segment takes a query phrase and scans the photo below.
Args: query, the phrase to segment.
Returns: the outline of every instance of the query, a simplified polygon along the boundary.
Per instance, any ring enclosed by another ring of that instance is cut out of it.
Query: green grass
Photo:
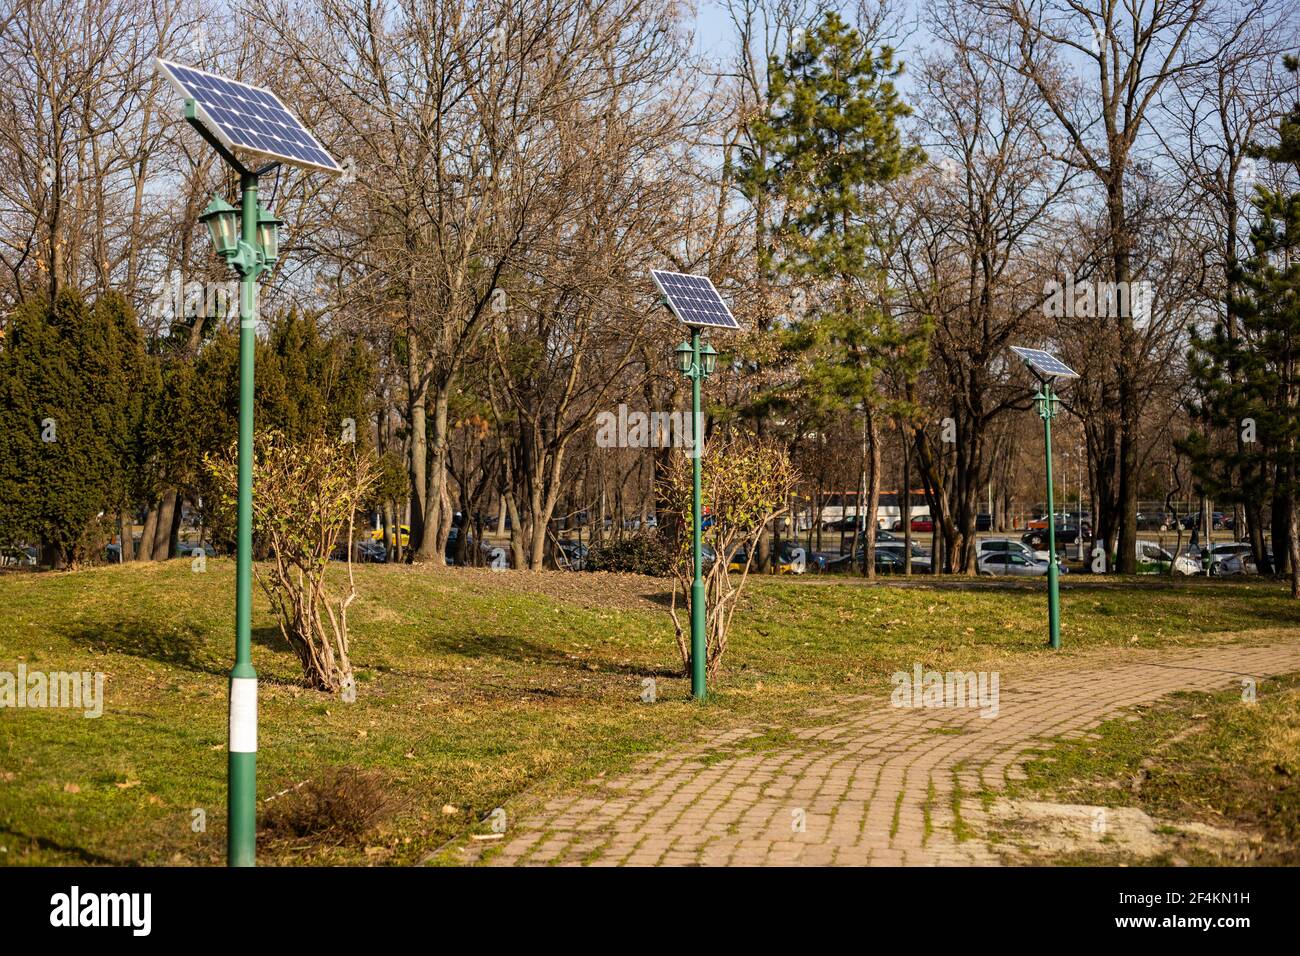
[[[1217,693],[1178,693],[1100,725],[1097,739],[1062,740],[1025,765],[1027,777],[1008,792],[1012,798],[1029,794],[1066,802],[1116,807],[1137,807],[1157,818],[1241,830],[1263,837],[1254,863],[1300,864],[1300,674],[1259,683],[1255,704],[1244,702],[1241,687]],[[1163,825],[1158,832],[1177,833],[1177,826]]]
[[[1015,670],[1051,659],[1122,653],[1122,649],[1220,641],[1242,629],[1300,627],[1300,610],[1278,584],[1237,582],[1151,589],[1071,589],[1063,595],[1065,648],[1054,655],[1043,647],[1045,615],[1041,588],[1011,590],[868,587],[849,581],[758,580],[738,614],[722,678],[705,707],[691,702],[664,607],[664,583],[646,579],[564,574],[540,575],[367,566],[356,572],[360,596],[351,609],[353,659],[359,673],[358,701],[352,706],[300,687],[297,661],[284,645],[260,589],[255,591],[253,657],[260,676],[259,795],[263,800],[337,766],[380,771],[398,809],[361,843],[262,840],[262,863],[412,863],[479,824],[498,806],[513,818],[550,792],[633,765],[639,756],[731,725],[791,727],[814,720],[806,711],[833,696],[889,690],[889,674],[918,662],[927,667]],[[0,861],[7,863],[217,864],[224,858],[227,676],[233,653],[233,562],[210,559],[206,574],[193,574],[187,561],[61,573],[0,575],[0,669],[104,671],[105,715],[93,720],[63,709],[0,712]],[[657,681],[657,703],[640,702],[645,677]],[[193,830],[194,809],[206,811],[206,831]],[[774,729],[748,747],[772,744],[783,732]]]

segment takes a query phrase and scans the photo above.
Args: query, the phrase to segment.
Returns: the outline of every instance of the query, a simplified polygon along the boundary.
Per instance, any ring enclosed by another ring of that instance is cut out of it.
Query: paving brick
[[[1212,690],[1252,677],[1300,670],[1300,643],[1254,646],[1229,645],[1193,651],[1147,652],[1137,661],[1103,667],[1046,669],[1030,679],[1002,683],[997,718],[980,718],[978,709],[941,711],[892,707],[888,700],[859,695],[816,710],[824,725],[793,730],[794,745],[718,760],[718,749],[759,735],[748,727],[716,734],[697,747],[677,754],[651,754],[625,775],[547,802],[538,814],[511,827],[501,848],[486,859],[490,865],[809,865],[995,865],[1000,859],[979,837],[985,816],[977,793],[1024,777],[1021,765],[1028,751],[1054,736],[1087,737],[1097,723],[1133,704],[1150,702],[1176,690]],[[952,832],[954,787],[959,785],[961,819],[976,836],[959,844]],[[793,810],[803,810],[804,831],[792,830]],[[946,727],[961,733],[934,733]]]

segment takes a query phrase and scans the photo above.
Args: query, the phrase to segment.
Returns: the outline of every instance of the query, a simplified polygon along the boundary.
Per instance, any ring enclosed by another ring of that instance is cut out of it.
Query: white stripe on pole
[[[229,751],[233,753],[255,753],[257,749],[257,678],[232,678],[231,683],[229,722]]]

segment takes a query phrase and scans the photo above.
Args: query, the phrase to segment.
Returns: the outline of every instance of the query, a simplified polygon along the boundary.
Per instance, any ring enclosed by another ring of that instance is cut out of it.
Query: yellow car
[[[410,531],[409,526],[402,525],[400,529],[401,545],[404,549],[409,546],[409,539]],[[384,536],[382,528],[377,528],[372,530],[371,539],[375,541],[382,541]]]
[[[782,549],[777,566],[777,574],[803,574],[807,569],[807,560],[796,561],[790,550],[790,546],[786,545]],[[743,571],[747,557],[746,553],[743,549],[734,552],[728,563],[728,571],[734,573]],[[750,568],[750,572],[759,572],[763,570],[756,561]]]

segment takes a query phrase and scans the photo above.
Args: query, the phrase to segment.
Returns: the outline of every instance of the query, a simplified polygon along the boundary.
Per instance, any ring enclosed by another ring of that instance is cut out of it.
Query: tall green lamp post
[[[215,194],[200,219],[207,227],[216,252],[238,273],[240,290],[237,561],[235,662],[230,674],[228,772],[228,863],[232,866],[254,866],[256,855],[257,678],[251,659],[254,354],[257,317],[257,281],[277,260],[280,221],[258,202],[258,178],[283,163],[335,175],[344,171],[273,93],[177,63],[158,58],[157,69],[184,99],[184,118],[239,176],[241,196],[238,209]],[[256,169],[246,165],[237,154],[270,161]]]
[[[700,701],[706,700],[706,599],[702,566],[702,457],[704,444],[701,393],[702,382],[715,371],[718,354],[711,345],[701,341],[701,330],[706,327],[718,330],[738,330],[739,325],[707,275],[689,274],[662,270],[651,270],[651,277],[662,295],[661,304],[690,329],[691,339],[675,349],[679,371],[692,381],[692,438],[690,451],[693,461],[692,524],[693,576],[690,605],[691,627],[691,646],[690,665],[693,697]],[[723,555],[715,555],[713,560],[725,560]]]
[[[691,342],[683,342],[675,349],[679,371],[692,382],[692,443],[690,451],[693,469],[692,514],[692,541],[693,575],[690,606],[691,638],[691,674],[692,696],[703,702],[707,697],[705,619],[706,601],[702,570],[702,476],[703,426],[701,406],[701,384],[715,371],[717,353],[709,343],[701,343],[700,327],[691,326]]]
[[[1050,353],[1042,350],[1012,347],[1012,351],[1020,357],[1039,381],[1040,389],[1034,397],[1038,413],[1044,424],[1047,501],[1047,518],[1049,562],[1047,575],[1048,583],[1049,644],[1054,649],[1060,649],[1059,567],[1055,541],[1055,529],[1056,517],[1054,503],[1053,472],[1051,437],[1051,421],[1056,416],[1059,399],[1054,393],[1052,386],[1054,380],[1076,378],[1076,373]]]
[[[236,606],[236,656],[230,679],[228,778],[228,861],[231,866],[251,866],[255,864],[256,822],[257,677],[251,661],[251,628],[252,472],[255,334],[257,315],[257,278],[271,267],[278,255],[278,221],[263,208],[257,199],[257,175],[241,169],[241,208],[237,210],[216,194],[200,219],[207,225],[215,250],[239,275],[240,290],[237,561]]]
[[[1035,398],[1038,413],[1044,424],[1048,523],[1048,550],[1049,556],[1048,575],[1049,627],[1049,643],[1052,648],[1060,649],[1059,581],[1058,560],[1055,543],[1055,520],[1053,467],[1051,443],[1051,422],[1056,414],[1056,407],[1059,400],[1052,392],[1050,380],[1044,380]]]

